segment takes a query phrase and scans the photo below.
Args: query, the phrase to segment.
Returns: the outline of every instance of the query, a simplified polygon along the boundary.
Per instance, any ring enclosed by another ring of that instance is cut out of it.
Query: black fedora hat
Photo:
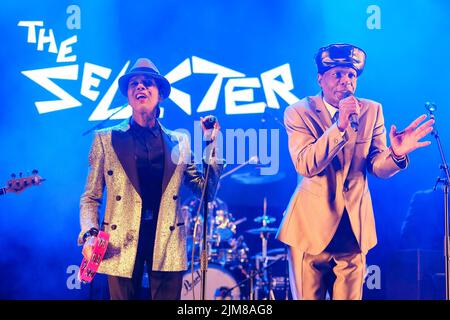
[[[339,66],[346,67],[350,67],[356,70],[358,76],[360,76],[364,70],[366,58],[366,53],[360,48],[350,44],[340,43],[336,44],[331,44],[325,47],[321,47],[315,57],[315,61],[319,72],[321,74],[335,67]]]
[[[165,100],[170,94],[171,90],[171,86],[169,82],[165,77],[161,75],[159,71],[153,63],[152,61],[146,58],[139,58],[130,70],[130,71],[119,78],[119,88],[121,92],[124,96],[127,96],[128,86],[130,78],[137,75],[145,75],[149,76],[154,79],[158,87],[161,97]]]

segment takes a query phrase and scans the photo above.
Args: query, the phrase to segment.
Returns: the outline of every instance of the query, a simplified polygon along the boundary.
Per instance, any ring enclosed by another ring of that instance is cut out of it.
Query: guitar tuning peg
[[[11,178],[15,179],[16,178],[16,174],[14,173],[12,173],[11,176]]]
[[[38,170],[37,169],[33,169],[32,174],[38,174]]]
[[[19,172],[19,177],[22,178],[22,172]]]

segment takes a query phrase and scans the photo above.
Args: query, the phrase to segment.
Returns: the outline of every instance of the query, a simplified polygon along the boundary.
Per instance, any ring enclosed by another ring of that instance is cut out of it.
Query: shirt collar
[[[322,94],[322,98],[323,102],[327,109],[332,119],[333,119],[334,116],[339,109],[335,107],[328,103],[323,95]]]
[[[145,127],[140,126],[131,116],[130,123],[130,127],[133,131],[141,134],[150,133],[154,136],[156,137],[156,136],[160,135],[160,126],[158,121],[156,119],[155,124],[155,126],[151,128]]]

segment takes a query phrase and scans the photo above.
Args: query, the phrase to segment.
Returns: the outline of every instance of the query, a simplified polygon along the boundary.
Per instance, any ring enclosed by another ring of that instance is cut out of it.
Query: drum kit
[[[269,226],[277,220],[267,214],[267,201],[265,197],[263,214],[253,220],[259,227],[247,230],[244,235],[237,232],[238,225],[248,219],[246,218],[236,220],[228,210],[226,203],[217,198],[208,204],[208,220],[207,249],[208,263],[205,296],[205,300],[255,300],[288,299],[289,283],[287,268],[287,256],[284,248],[268,250],[268,243],[270,236],[275,234],[277,229]],[[182,300],[193,300],[200,299],[201,284],[200,255],[202,248],[202,231],[203,217],[195,215],[200,204],[198,198],[189,198],[181,208],[184,215],[187,229],[188,257],[190,261],[190,269],[184,274],[181,297]],[[261,252],[252,256],[245,240],[245,236],[259,236],[261,240]]]

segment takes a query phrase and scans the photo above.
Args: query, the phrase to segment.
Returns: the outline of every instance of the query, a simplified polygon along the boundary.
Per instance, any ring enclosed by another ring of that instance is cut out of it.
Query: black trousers
[[[179,300],[181,294],[182,280],[184,272],[171,272],[151,271],[153,259],[153,249],[155,240],[156,222],[154,219],[153,221],[144,221],[141,223],[139,240],[137,254],[134,268],[132,278],[128,278],[113,276],[108,276],[108,281],[110,296],[111,300]],[[146,264],[149,278],[149,288],[143,288],[142,283],[144,268],[144,264]]]

